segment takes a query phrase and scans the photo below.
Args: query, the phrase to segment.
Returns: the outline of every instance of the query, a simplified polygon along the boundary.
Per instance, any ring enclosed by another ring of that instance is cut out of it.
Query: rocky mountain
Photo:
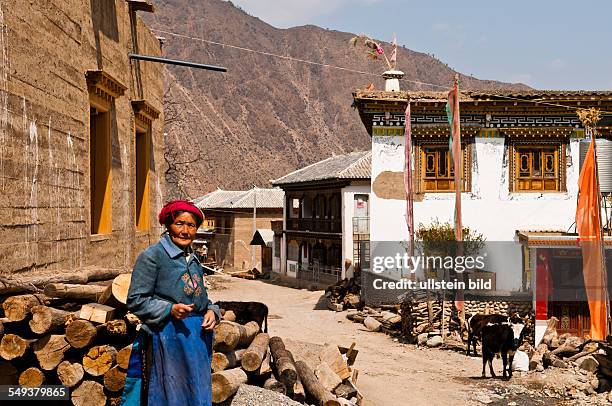
[[[351,108],[353,90],[372,84],[379,89],[384,87],[380,73],[385,70],[381,62],[366,59],[361,49],[354,48],[348,43],[353,34],[320,28],[312,25],[281,29],[276,28],[234,6],[231,2],[216,0],[157,0],[155,14],[144,16],[147,24],[165,39],[164,52],[168,57],[228,67],[227,73],[177,67],[167,68],[166,117],[167,147],[166,160],[170,163],[166,175],[169,185],[168,196],[186,195],[192,197],[200,196],[219,187],[225,189],[242,189],[254,186],[269,187],[269,180],[330,156],[369,148],[370,140],[355,110]],[[449,86],[455,72],[443,63],[425,54],[398,47],[398,68],[405,72],[407,79]],[[205,42],[199,39],[362,71],[377,74],[367,75],[289,60]],[[481,80],[461,75],[462,89],[509,88],[526,88],[524,85]],[[434,89],[403,82],[403,88],[429,90]]]

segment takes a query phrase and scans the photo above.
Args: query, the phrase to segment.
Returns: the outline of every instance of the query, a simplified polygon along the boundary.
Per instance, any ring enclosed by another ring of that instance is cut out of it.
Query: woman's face
[[[168,231],[171,239],[176,245],[185,250],[192,242],[195,238],[197,229],[197,223],[195,217],[191,213],[183,212],[175,218],[173,223],[169,227]]]

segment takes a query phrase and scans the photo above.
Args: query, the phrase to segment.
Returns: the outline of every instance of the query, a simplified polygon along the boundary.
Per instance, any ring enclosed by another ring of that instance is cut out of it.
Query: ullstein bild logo
[[[436,269],[453,270],[458,273],[471,270],[481,270],[485,268],[485,256],[411,256],[407,254],[400,254],[398,253],[394,256],[377,256],[373,257],[372,266],[372,272],[379,274],[385,271],[407,271],[414,273],[419,269],[425,268],[428,269]]]

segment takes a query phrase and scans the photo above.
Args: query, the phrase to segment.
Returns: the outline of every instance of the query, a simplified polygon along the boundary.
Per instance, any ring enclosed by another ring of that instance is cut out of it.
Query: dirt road
[[[397,343],[385,334],[368,332],[363,325],[353,323],[346,319],[344,312],[337,313],[327,310],[322,303],[322,291],[311,291],[288,288],[260,281],[252,281],[226,277],[214,277],[222,288],[210,291],[211,300],[261,301],[267,304],[270,312],[269,323],[269,332],[273,335],[320,344],[329,343],[347,346],[355,340],[359,353],[355,366],[360,372],[357,384],[365,397],[367,406],[448,405],[483,404],[474,399],[474,390],[481,382],[470,377],[480,377],[481,360],[453,352],[431,349],[418,349],[414,346]],[[501,373],[501,364],[497,368]]]

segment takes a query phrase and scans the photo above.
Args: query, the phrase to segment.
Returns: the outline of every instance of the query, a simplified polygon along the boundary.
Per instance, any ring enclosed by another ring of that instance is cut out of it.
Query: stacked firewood
[[[419,334],[428,333],[441,334],[443,330],[447,333],[461,333],[462,329],[458,311],[451,296],[447,294],[446,301],[441,294],[437,293],[417,291],[412,291],[409,295],[405,295],[401,304],[401,332],[402,338],[411,343],[415,343]]]
[[[383,332],[392,336],[396,336],[400,334],[402,317],[399,313],[399,306],[387,305],[374,308],[365,306],[362,310],[349,310],[346,315],[346,318],[356,323],[361,323],[369,330],[375,332]]]
[[[328,306],[331,310],[340,311],[347,309],[358,309],[363,307],[360,294],[361,288],[358,281],[354,278],[344,279],[328,287],[325,292],[325,295],[327,299]]]
[[[347,404],[338,399],[342,398],[358,405],[362,397],[353,384],[356,377],[352,376],[350,367],[355,360],[357,353],[353,346],[344,350],[344,357],[339,347],[325,346],[320,355],[320,364],[314,367],[302,360],[295,360],[293,353],[286,348],[282,338],[261,332],[260,325],[255,321],[250,321],[244,324],[235,323],[236,316],[232,310],[223,311],[223,320],[215,329],[214,352],[212,358],[212,393],[214,403],[221,403],[226,401],[237,392],[240,385],[246,383],[284,394],[299,402],[309,401],[322,405],[334,405]]]
[[[530,358],[529,369],[541,371],[551,366],[561,368],[568,368],[574,363],[578,365],[582,368],[590,372],[595,372],[600,366],[602,374],[612,377],[612,371],[606,370],[605,360],[606,356],[604,351],[600,351],[601,348],[606,349],[606,342],[586,341],[580,337],[574,336],[568,333],[559,335],[557,329],[559,321],[556,317],[552,317],[548,322],[547,328],[540,343],[534,348],[528,345],[523,346]],[[605,362],[602,363],[598,362],[600,359]]]
[[[95,405],[118,404],[124,387],[131,347],[139,321],[135,316],[126,312],[124,305],[130,274],[123,274],[103,282],[77,284],[73,283],[47,282],[43,287],[32,284],[36,289],[33,293],[19,294],[3,298],[2,306],[4,315],[0,322],[0,384],[34,387],[42,385],[64,385],[70,388],[71,402],[76,405]],[[19,291],[19,284],[4,283],[5,291]],[[117,275],[102,272],[92,279],[100,279],[100,275]]]

